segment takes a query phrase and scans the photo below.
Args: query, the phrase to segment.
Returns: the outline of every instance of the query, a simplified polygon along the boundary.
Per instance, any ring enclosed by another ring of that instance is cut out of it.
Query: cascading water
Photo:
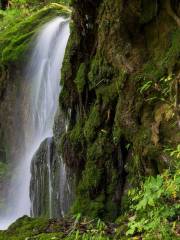
[[[44,140],[53,136],[53,124],[55,115],[58,105],[58,98],[60,90],[59,84],[60,76],[60,71],[69,34],[69,25],[68,20],[61,17],[58,17],[45,25],[37,36],[31,58],[26,69],[25,79],[29,87],[29,91],[27,111],[27,117],[24,124],[24,135],[25,143],[21,145],[25,147],[21,150],[21,155],[18,163],[18,167],[15,171],[12,182],[10,186],[10,192],[6,208],[9,209],[2,219],[0,216],[0,229],[6,229],[10,223],[23,215],[29,215],[31,206],[29,195],[29,188],[31,175],[30,172],[30,167],[32,159],[41,144]],[[51,172],[50,161],[49,164],[49,193],[51,198]],[[49,208],[51,209],[52,201],[50,198]]]
[[[48,185],[49,189],[49,217],[52,218],[52,190],[53,192],[52,187],[52,177],[51,170],[52,172],[51,165],[51,146],[52,138],[48,138],[47,141],[47,162],[48,170],[48,174],[49,182],[48,180],[49,186]]]

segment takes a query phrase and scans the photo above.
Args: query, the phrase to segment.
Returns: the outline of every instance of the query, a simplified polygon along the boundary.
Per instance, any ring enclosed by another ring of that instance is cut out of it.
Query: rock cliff
[[[81,212],[86,215],[108,218],[115,218],[126,206],[127,190],[133,186],[137,186],[142,177],[160,173],[166,168],[173,165],[171,157],[167,154],[166,149],[176,147],[179,141],[179,87],[180,75],[179,68],[180,46],[180,31],[179,26],[180,10],[178,1],[134,0],[130,1],[116,0],[88,0],[84,1],[72,0],[73,12],[71,26],[71,34],[66,52],[62,73],[61,83],[63,87],[60,97],[60,106],[69,121],[69,127],[61,139],[62,143],[60,148],[64,159],[67,165],[74,170],[76,177],[76,197],[72,212]]]

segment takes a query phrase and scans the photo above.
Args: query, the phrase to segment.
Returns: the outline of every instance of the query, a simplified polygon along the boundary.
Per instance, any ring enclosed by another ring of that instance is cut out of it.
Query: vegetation
[[[66,145],[71,146],[67,152],[73,151],[73,161],[78,161],[77,180],[76,199],[72,209],[73,213],[80,212],[93,218],[98,216],[106,220],[116,219],[122,226],[117,229],[120,239],[174,239],[178,237],[178,225],[171,220],[178,221],[177,212],[179,198],[173,199],[168,186],[174,186],[179,194],[179,173],[177,169],[178,157],[172,158],[178,148],[179,137],[178,130],[178,109],[177,105],[179,70],[179,33],[179,28],[169,12],[169,8],[176,16],[180,13],[174,9],[179,5],[174,2],[169,5],[169,1],[160,2],[143,0],[139,5],[133,1],[124,5],[117,1],[110,0],[87,3],[86,7],[78,1],[71,1],[74,8],[73,21],[70,40],[66,52],[61,83],[63,88],[60,98],[60,104],[64,113],[70,121],[70,126],[66,135]],[[67,108],[79,110],[73,111],[73,115],[68,115]],[[82,146],[74,148],[74,143],[78,143],[79,140]],[[85,14],[90,15],[87,21],[83,18]],[[75,141],[68,136],[72,136],[76,133]],[[96,5],[97,12],[93,11]],[[78,23],[81,18],[81,27]],[[137,208],[143,204],[146,206]],[[168,180],[164,180],[166,175]]]
[[[180,33],[179,26],[180,18],[179,1],[172,1],[168,0],[160,1],[153,0],[129,1],[125,3],[121,0],[91,0],[83,1],[77,0],[65,1],[11,0],[0,12],[0,69],[2,77],[0,79],[0,93],[5,94],[7,80],[6,69],[19,65],[28,54],[27,50],[32,38],[42,24],[58,14],[68,17],[71,12],[67,6],[72,5],[72,19],[70,23],[71,35],[67,46],[62,69],[61,85],[62,89],[59,100],[60,112],[59,118],[64,117],[68,123],[68,127],[58,137],[56,146],[58,153],[63,159],[71,174],[75,176],[75,198],[68,214],[64,219],[47,219],[23,217],[16,222],[6,231],[0,233],[0,240],[42,240],[49,239],[80,240],[117,240],[121,239],[146,240],[177,240],[180,235],[179,215],[180,207],[180,179],[179,162],[180,156],[179,133],[180,119],[179,96],[180,66],[179,62],[180,54]],[[7,164],[0,159],[0,183],[8,173]]]
[[[96,219],[82,218],[79,213],[75,218],[67,218],[60,220],[34,219],[27,217],[23,217],[9,227],[9,229],[5,232],[0,232],[0,239],[19,240],[29,239],[44,240],[48,239],[81,240],[102,240],[135,239],[153,240],[158,239],[168,240],[173,239],[178,239],[180,226],[178,222],[180,205],[179,206],[180,194],[180,173],[177,165],[173,171],[167,170],[161,175],[147,177],[141,182],[140,187],[134,188],[129,190],[128,195],[129,196],[128,201],[129,207],[123,214],[124,217],[119,217],[114,224],[112,223],[106,223],[100,220]],[[179,149],[171,151],[171,155],[180,154]],[[84,182],[84,186],[90,191],[90,186]],[[90,207],[91,202],[89,202],[88,207]],[[87,204],[88,198],[87,200],[85,204]]]
[[[0,25],[1,29],[0,45],[1,53],[1,62],[4,64],[22,61],[23,56],[27,50],[32,38],[42,24],[48,20],[59,14],[61,14],[65,16],[69,16],[69,10],[61,5],[53,5],[53,4],[38,11],[32,13],[25,9],[21,10],[22,9],[15,9],[7,11],[3,16],[2,24]],[[25,21],[24,19],[25,16]]]
[[[147,179],[145,181],[141,188],[141,189],[129,191],[129,196],[132,201],[131,208],[133,215],[132,215],[128,224],[129,228],[125,235],[133,235],[138,233],[143,234],[143,239],[173,239],[177,238],[178,234],[179,225],[178,220],[179,204],[180,182],[180,175],[178,170],[173,174],[171,174],[167,171],[161,175],[159,175],[156,177],[150,177]]]
[[[22,240],[26,239],[41,240],[55,239],[74,240],[74,239],[78,240],[108,240],[112,239],[113,233],[115,233],[115,225],[111,224],[107,225],[100,220],[93,220],[82,218],[79,214],[73,219],[56,220],[38,219],[32,219],[28,217],[23,217],[13,224],[10,227],[6,232],[0,232],[0,239],[3,240],[7,239],[12,240]]]
[[[6,10],[10,8],[10,9],[12,8],[14,9],[19,8],[23,9],[28,8],[34,8],[41,7],[48,4],[49,3],[61,3],[67,5],[69,5],[69,0],[53,0],[55,1],[49,0],[41,0],[43,1],[35,0],[9,0],[11,1],[7,0],[1,0],[1,5],[0,5],[2,10]]]

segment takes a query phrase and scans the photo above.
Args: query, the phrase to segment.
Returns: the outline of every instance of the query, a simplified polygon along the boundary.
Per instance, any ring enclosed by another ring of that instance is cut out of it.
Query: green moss
[[[99,213],[102,212],[103,204],[103,199],[101,194],[98,189],[102,187],[101,184],[102,179],[103,175],[103,168],[102,170],[100,166],[98,166],[98,159],[102,157],[102,145],[100,145],[100,137],[96,142],[88,147],[87,155],[87,159],[85,167],[82,173],[82,176],[77,188],[77,194],[75,202],[72,209],[73,213],[77,213],[79,212],[83,214],[84,215],[96,217],[99,216]]]
[[[74,150],[74,152],[76,152],[78,156],[78,159],[81,160],[84,158],[84,152],[85,140],[83,130],[83,122],[80,120],[79,120],[71,131],[69,131],[69,135],[68,140],[71,145],[72,143],[72,147]]]
[[[84,215],[86,215],[93,217],[100,217],[110,219],[114,218],[117,214],[119,207],[117,207],[117,202],[114,202],[112,199],[115,194],[116,189],[119,175],[118,171],[114,162],[117,161],[113,157],[113,147],[108,135],[108,132],[104,131],[100,131],[98,135],[93,143],[89,143],[87,147],[86,163],[80,180],[78,184],[75,202],[73,206],[73,213],[81,212]]]
[[[91,216],[95,218],[96,217],[97,219],[98,215],[100,217],[104,215],[104,208],[105,196],[103,193],[101,194],[92,201],[91,199],[90,201],[89,216]]]
[[[58,233],[44,233],[40,234],[36,236],[31,237],[30,240],[50,240],[54,239],[55,240],[62,239],[63,235],[64,234]],[[14,238],[13,240],[15,240]]]
[[[115,167],[113,162],[112,159],[106,162],[106,169],[108,177],[106,189],[106,201],[105,205],[106,213],[105,218],[108,219],[113,219],[117,218],[118,213],[119,214],[121,206],[121,202],[117,200],[114,200],[115,198],[116,193],[119,179],[119,169],[116,167]],[[123,179],[120,180],[123,181]]]
[[[121,1],[103,0],[97,9],[96,17],[90,3],[85,4],[80,1],[74,1],[75,10],[73,17],[74,21],[73,28],[69,42],[69,48],[66,53],[62,80],[63,88],[61,95],[65,110],[69,108],[76,109],[85,113],[82,117],[84,123],[78,127],[78,116],[72,125],[69,134],[69,141],[77,159],[80,152],[84,154],[84,160],[78,175],[76,198],[74,209],[76,213],[81,211],[84,215],[99,214],[103,216],[113,217],[120,211],[122,195],[124,195],[123,206],[128,198],[127,193],[120,193],[126,178],[126,191],[131,184],[137,186],[142,176],[156,174],[164,166],[160,164],[161,144],[167,143],[163,138],[173,141],[172,137],[168,139],[172,130],[167,127],[167,123],[163,126],[162,121],[159,129],[161,137],[158,147],[152,143],[152,126],[154,122],[154,109],[162,101],[169,101],[169,95],[162,100],[163,93],[171,82],[161,84],[161,79],[169,77],[169,72],[177,71],[179,64],[179,31],[173,19],[168,15],[163,2],[154,0],[130,1],[125,4]],[[86,83],[86,103],[84,106],[78,94],[83,92]],[[84,146],[74,148],[75,144],[84,137]],[[88,21],[94,21],[93,27],[89,30],[87,26]],[[88,19],[83,16],[87,9]],[[83,54],[86,46],[88,50],[86,55]],[[128,175],[124,173],[123,164]]]
[[[152,144],[151,139],[151,129],[149,129],[145,127],[141,127],[136,133],[136,136],[133,137],[132,142],[132,155],[131,160],[127,163],[125,167],[127,172],[128,172],[128,182],[136,186],[139,182],[142,177],[142,176],[149,175],[153,175],[158,173],[158,170],[157,163],[159,160],[159,155],[161,151],[161,148]],[[134,179],[134,175],[136,175],[136,179]]]
[[[76,51],[79,47],[80,43],[80,35],[77,28],[74,23],[75,22],[70,22],[70,30],[71,34],[69,39],[67,45],[63,62],[63,65],[61,71],[61,80],[62,90],[60,96],[59,102],[62,110],[68,117],[68,109],[71,108],[75,100],[76,100],[77,90],[74,80],[76,78],[76,74],[73,72],[76,70],[75,67],[76,64],[72,65],[72,59],[76,59],[77,56]],[[70,80],[73,79],[73,81]]]
[[[63,234],[61,233],[44,233],[40,234],[34,237],[31,237],[31,240],[53,240],[51,239],[55,240],[62,239],[63,238]]]
[[[176,29],[178,30],[172,32],[171,35],[171,45],[166,54],[164,58],[163,59],[162,64],[166,66],[167,68],[171,68],[177,63],[177,59],[179,59],[180,55],[180,40],[179,42],[180,36],[180,29]]]
[[[71,34],[68,42],[67,45],[63,62],[63,65],[61,71],[61,85],[66,86],[66,81],[71,77],[73,73],[71,63],[71,59],[73,55],[74,55],[77,48],[80,43],[80,35],[79,37],[77,29],[72,21],[71,23],[70,21],[70,32]]]
[[[83,131],[84,122],[83,121],[79,119],[74,127],[71,126],[71,129],[70,129],[62,135],[61,139],[60,139],[58,148],[59,152],[63,157],[63,158],[67,165],[74,169],[78,172],[81,168],[84,162],[85,156],[85,145],[86,147],[85,139]]]
[[[101,57],[98,55],[96,55],[91,62],[90,72],[88,73],[89,85],[90,89],[98,87],[98,86],[103,84],[110,83],[113,75],[114,75],[114,70],[112,66],[106,61],[105,57]]]
[[[16,222],[12,224],[6,232],[0,232],[0,240],[6,240],[4,239],[13,240],[23,240],[27,237],[30,237],[38,235],[43,231],[48,224],[48,220],[39,218],[35,219],[29,218],[31,217],[24,216],[16,221]]]
[[[77,87],[79,93],[82,93],[84,89],[86,82],[86,67],[85,63],[82,63],[80,66],[78,71],[77,74],[75,81],[75,83]]]
[[[34,219],[27,216],[25,216],[19,219],[15,222],[8,228],[8,232],[15,231],[13,230],[18,229],[18,232],[16,233],[21,233],[22,229],[21,229],[22,227],[24,231],[26,231],[31,230],[32,228],[37,226],[40,229],[38,230],[42,230],[48,222],[48,220],[43,218],[38,218]]]
[[[88,142],[93,140],[97,133],[98,128],[99,128],[101,123],[100,110],[100,106],[97,104],[96,104],[91,108],[88,119],[87,120],[85,123],[84,130],[84,135],[87,141]]]
[[[140,156],[136,153],[133,152],[131,160],[125,167],[127,172],[128,172],[129,176],[128,175],[129,180],[128,182],[132,184],[138,184],[139,183],[139,179],[141,175],[142,174],[143,174],[141,162],[141,156]],[[136,180],[134,178],[134,174],[136,173]],[[136,183],[134,182],[136,181]]]
[[[100,160],[98,161],[100,165],[98,166],[104,166],[105,162],[104,163],[105,159],[108,159],[108,155],[112,152],[112,146],[109,142],[109,138],[108,133],[106,130],[101,130],[101,131],[97,133],[97,136],[95,141],[92,142],[94,143],[89,143],[88,147],[87,148],[87,160],[91,160],[89,161],[96,160]],[[103,155],[106,153],[106,156]],[[102,163],[101,161],[102,159]]]
[[[58,4],[52,4],[47,7],[46,7],[32,15],[24,18],[24,16],[20,19],[14,19],[14,22],[9,26],[7,28],[1,29],[0,42],[0,49],[2,53],[0,61],[4,64],[10,63],[21,62],[23,59],[24,55],[28,48],[30,43],[31,43],[32,38],[39,28],[40,27],[46,22],[55,17],[59,15],[59,14],[67,18],[70,14],[70,10],[68,8]]]
[[[38,223],[36,227],[31,229],[32,233],[28,235],[28,233],[24,234],[22,231],[22,235],[16,234],[22,226],[17,226],[11,233],[8,229],[5,233],[0,231],[0,240],[51,240],[55,239],[74,240],[82,240],[84,239],[89,240],[96,239],[107,240],[114,239],[114,237],[111,233],[115,233],[115,227],[110,224],[106,224],[99,219],[95,219],[85,218],[81,217],[78,213],[77,217],[68,218],[57,220],[54,219],[49,221],[39,233],[36,231],[38,228]],[[95,214],[96,211],[96,206],[94,203],[94,207],[90,207]],[[98,198],[95,204],[99,205],[102,200]],[[30,221],[35,221],[34,219]],[[109,235],[109,230],[110,230],[110,234]],[[25,225],[27,224],[23,223]]]
[[[119,90],[118,81],[116,81],[114,82],[108,86],[104,86],[97,88],[96,92],[97,98],[99,101],[100,102],[102,101],[105,106],[108,106],[114,104],[112,103],[116,103],[119,93]]]
[[[133,143],[136,148],[137,150],[139,145],[140,148],[144,147],[151,142],[151,129],[149,129],[145,127],[141,127],[136,134],[136,141],[134,142]]]
[[[4,49],[2,53],[2,59],[3,63],[6,63],[10,61],[12,62],[21,61],[23,56],[23,55],[27,49],[29,42],[32,36],[32,32],[24,35],[16,38],[17,39],[12,39],[11,43],[6,47]],[[20,55],[22,57],[19,59]]]
[[[172,71],[175,65],[176,64],[180,54],[180,42],[179,44],[180,30],[173,24],[175,23],[165,10],[166,9],[162,9],[156,19],[152,22],[150,26],[145,27],[148,51],[149,51],[150,58],[154,63],[156,67],[155,71],[160,70],[164,72],[165,71]]]
[[[142,74],[142,75],[144,79],[144,81],[152,80],[154,82],[158,80],[163,76],[164,72],[163,68],[157,67],[153,61],[148,61],[150,62],[145,63],[143,67]]]
[[[85,198],[82,196],[78,195],[72,209],[72,212],[76,214],[79,213],[83,214],[82,215],[94,218],[101,217],[103,216],[105,212],[104,208],[104,204],[105,198],[104,194],[102,194],[97,197],[98,198],[93,199],[93,200],[87,197]]]
[[[115,145],[119,144],[121,137],[123,134],[123,132],[120,127],[119,127],[115,125],[113,129],[113,135],[112,133],[113,137],[113,142]]]
[[[86,163],[85,168],[82,173],[82,179],[79,184],[78,189],[80,195],[83,194],[87,196],[90,196],[90,193],[97,189],[99,185],[101,182],[103,171],[103,166],[101,166],[101,161],[100,161],[103,156],[103,150],[106,137],[103,137],[100,133],[97,139],[94,143],[95,144],[89,144],[87,152],[86,160],[87,159]]]
[[[85,169],[82,174],[82,180],[78,187],[80,194],[83,193],[87,194],[96,188],[97,188],[100,182],[102,175],[102,170],[96,166],[96,162],[92,160],[93,161],[87,161],[85,168]]]
[[[79,120],[73,128],[69,133],[69,139],[73,145],[76,145],[83,142],[84,141],[83,126],[83,121]]]

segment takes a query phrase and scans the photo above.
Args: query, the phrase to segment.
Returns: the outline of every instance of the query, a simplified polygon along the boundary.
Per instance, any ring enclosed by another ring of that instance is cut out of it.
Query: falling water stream
[[[47,152],[47,160],[48,168],[48,172],[49,182],[48,180],[49,186],[48,185],[49,189],[48,187],[49,190],[49,217],[52,218],[52,181],[51,166],[51,146],[52,138],[48,138],[47,141],[47,143],[48,141],[47,146],[48,144],[47,149],[48,147]]]
[[[24,146],[18,163],[18,166],[13,175],[13,179],[10,185],[9,196],[6,207],[8,210],[6,214],[2,218],[0,215],[0,229],[5,229],[16,219],[24,215],[30,215],[30,209],[31,205],[29,195],[29,188],[31,175],[30,170],[31,160],[41,144],[45,139],[53,136],[53,124],[58,105],[58,98],[60,91],[59,83],[60,77],[60,71],[69,34],[69,25],[68,20],[61,17],[60,16],[43,26],[38,35],[35,42],[30,60],[26,68],[25,80],[27,81],[30,87],[29,91],[27,111],[27,118],[24,124],[24,135],[25,143],[21,145]],[[50,162],[48,167],[49,171],[49,197],[50,195],[49,208],[51,209],[52,202],[51,195],[52,188],[51,183],[51,169]]]

